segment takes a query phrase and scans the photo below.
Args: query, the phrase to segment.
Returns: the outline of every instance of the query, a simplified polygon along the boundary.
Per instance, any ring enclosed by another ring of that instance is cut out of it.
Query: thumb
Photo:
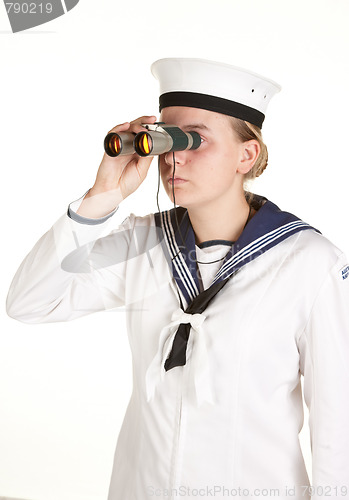
[[[153,156],[149,156],[147,157],[143,157],[139,159],[138,163],[138,167],[139,173],[143,181],[147,175],[149,168],[154,158]]]

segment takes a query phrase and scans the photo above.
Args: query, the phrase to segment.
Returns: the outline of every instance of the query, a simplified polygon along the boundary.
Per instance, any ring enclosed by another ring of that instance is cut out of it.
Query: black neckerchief
[[[308,229],[319,231],[292,214],[281,210],[274,204],[264,197],[254,194],[250,205],[257,211],[247,224],[237,241],[231,246],[209,288],[200,293],[196,258],[195,237],[187,210],[182,207],[176,208],[180,232],[178,229],[175,218],[174,209],[155,214],[155,222],[157,227],[161,229],[163,237],[162,244],[171,266],[171,271],[177,285],[181,308],[185,313],[192,314],[201,313],[205,310],[209,303],[231,278],[244,266],[267,251],[297,232]],[[181,323],[174,338],[171,351],[165,363],[165,371],[177,366],[186,365],[186,350],[191,327],[191,323]]]

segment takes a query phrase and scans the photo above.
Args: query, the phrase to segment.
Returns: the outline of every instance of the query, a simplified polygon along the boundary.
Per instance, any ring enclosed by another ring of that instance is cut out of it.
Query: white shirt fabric
[[[195,246],[197,259],[198,263],[199,275],[198,274],[201,290],[207,289],[211,284],[216,274],[220,268],[224,258],[229,250],[229,246],[227,244],[215,243],[217,244],[212,244],[202,247],[198,245]]]
[[[349,485],[349,291],[348,262],[344,254],[323,236],[310,229],[294,234],[245,266],[225,286],[204,312],[205,321],[191,332],[186,364],[166,372],[152,399],[147,401],[145,378],[147,371],[158,350],[160,331],[171,322],[172,315],[179,307],[178,291],[160,245],[151,243],[155,230],[154,216],[137,217],[132,214],[114,230],[108,229],[116,215],[102,223],[94,225],[81,224],[64,214],[38,242],[21,265],[10,288],[7,305],[9,316],[28,323],[66,321],[97,311],[126,305],[127,327],[133,359],[133,390],[118,439],[108,500],[134,500],[202,497],[219,499],[256,497],[303,500],[310,498],[309,482],[298,438],[303,422],[301,374],[304,378],[305,400],[310,412],[309,421],[312,451],[313,499],[321,500],[326,496],[337,499]],[[207,351],[213,403],[197,404],[193,379],[192,355],[198,342],[198,330]],[[221,258],[229,248],[223,245],[217,248],[196,249],[198,260]],[[200,268],[204,289],[210,284],[217,268],[202,264]],[[135,239],[137,252],[130,251]]]

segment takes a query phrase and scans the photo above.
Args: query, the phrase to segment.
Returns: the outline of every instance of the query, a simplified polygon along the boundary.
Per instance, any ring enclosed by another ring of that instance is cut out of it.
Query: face
[[[161,113],[160,121],[177,126],[186,132],[194,131],[200,134],[202,142],[197,150],[175,152],[175,175],[174,182],[172,186],[173,164],[173,153],[167,153],[160,156],[160,171],[163,185],[172,203],[174,190],[176,204],[188,209],[210,204],[212,208],[218,203],[223,204],[225,199],[229,203],[232,197],[243,194],[243,174],[247,164],[246,153],[244,149],[244,143],[239,142],[235,135],[228,117],[222,114],[200,109],[178,106],[165,108]]]

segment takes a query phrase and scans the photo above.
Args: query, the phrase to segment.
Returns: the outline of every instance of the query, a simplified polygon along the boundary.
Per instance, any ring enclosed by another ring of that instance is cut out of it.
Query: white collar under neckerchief
[[[264,197],[254,194],[251,204],[257,211],[247,224],[239,238],[232,246],[212,283],[224,280],[237,270],[263,253],[298,231],[310,229],[320,232],[294,215],[281,210],[274,204]],[[155,222],[157,227],[161,229],[163,237],[162,243],[164,251],[168,254],[169,260],[172,264],[172,273],[180,292],[183,303],[187,307],[199,293],[199,283],[197,272],[195,241],[195,236],[192,228],[187,210],[181,207],[176,207],[180,231],[178,230],[173,209],[155,214]]]
[[[177,284],[181,308],[173,314],[171,323],[164,328],[160,334],[159,345],[159,350],[147,372],[147,385],[148,401],[153,396],[156,384],[163,378],[164,372],[177,366],[182,366],[186,364],[186,350],[191,330],[196,331],[195,344],[191,355],[194,368],[195,384],[198,402],[208,401],[213,402],[212,395],[209,388],[208,358],[204,341],[201,330],[201,325],[205,318],[202,314],[210,302],[234,274],[245,265],[297,232],[308,229],[319,231],[290,213],[282,211],[274,204],[264,197],[254,194],[251,204],[257,211],[245,227],[241,235],[229,250],[209,288],[200,293],[196,259],[195,238],[187,210],[181,207],[176,208],[180,231],[178,231],[175,218],[174,209],[155,214],[155,222],[157,227],[161,229],[163,237],[161,244],[171,266],[171,272]]]

